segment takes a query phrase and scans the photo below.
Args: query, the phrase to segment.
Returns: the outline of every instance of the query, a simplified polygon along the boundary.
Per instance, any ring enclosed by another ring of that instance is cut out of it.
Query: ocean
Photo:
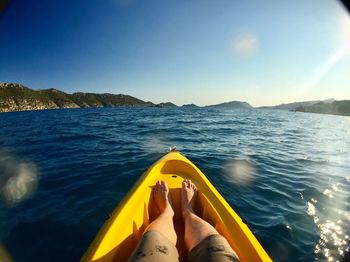
[[[342,261],[350,243],[350,117],[292,112],[279,110],[247,109],[243,110],[204,108],[88,108],[0,113],[0,235],[2,244],[16,261],[78,261],[110,213],[147,167],[160,158],[170,146],[175,146],[200,168],[239,215],[246,220],[250,228],[274,261]]]

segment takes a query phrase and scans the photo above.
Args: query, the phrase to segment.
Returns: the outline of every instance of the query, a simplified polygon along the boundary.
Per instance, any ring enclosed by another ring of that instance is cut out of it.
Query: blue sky
[[[0,18],[0,82],[18,82],[34,89],[41,89],[53,87],[69,93],[80,91],[101,93],[105,92],[130,94],[144,100],[155,102],[171,101],[180,104],[193,103],[204,105],[234,100],[242,100],[256,106],[326,98],[350,99],[350,19],[348,14],[337,1],[327,0],[268,1],[200,0],[187,1],[137,0],[87,0],[83,1],[13,0]]]

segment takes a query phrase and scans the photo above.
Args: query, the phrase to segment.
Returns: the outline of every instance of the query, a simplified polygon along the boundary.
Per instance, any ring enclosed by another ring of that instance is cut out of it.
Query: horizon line
[[[331,100],[339,101],[344,100],[350,100],[345,98],[343,99],[328,98],[322,99],[321,98],[317,99],[312,99],[299,101],[285,102],[281,102],[277,104],[269,105],[263,104],[265,105],[254,105],[248,101],[246,100],[239,100],[241,99],[233,100],[225,100],[221,102],[217,102],[210,104],[204,104],[192,102],[188,103],[179,103],[173,102],[170,100],[165,99],[161,102],[157,103],[146,99],[141,98],[140,96],[127,94],[123,93],[99,92],[80,91],[72,92],[63,91],[60,89],[55,87],[41,88],[36,88],[28,87],[28,85],[16,82],[0,82],[0,84],[15,84],[24,86],[35,91],[54,89],[67,94],[82,93],[100,94],[123,95],[131,96],[135,98],[139,99],[145,102],[150,102],[154,104],[167,103],[171,103],[181,107],[182,106],[186,105],[193,104],[199,107],[204,107],[221,104],[232,102],[238,102],[247,103],[251,106],[255,108],[264,107],[272,107],[289,104],[295,103],[312,102]]]

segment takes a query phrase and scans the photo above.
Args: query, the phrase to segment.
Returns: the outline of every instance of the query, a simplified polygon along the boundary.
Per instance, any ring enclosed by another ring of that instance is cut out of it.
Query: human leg
[[[158,181],[155,186],[152,192],[152,196],[156,205],[160,212],[160,214],[146,229],[138,245],[131,256],[128,261],[133,262],[140,261],[144,262],[149,261],[178,261],[178,252],[175,246],[177,241],[177,236],[174,227],[173,220],[174,212],[172,206],[172,201],[167,184],[163,181]]]
[[[217,261],[221,262],[228,261],[239,261],[237,256],[224,237],[220,235],[214,227],[210,224],[195,214],[194,209],[193,209],[195,200],[197,196],[197,188],[191,181],[187,179],[183,181],[182,188],[182,213],[185,230],[185,246],[189,252],[187,261]]]
[[[211,235],[218,234],[218,233],[210,224],[199,217],[194,213],[193,207],[197,194],[197,189],[195,185],[189,180],[185,179],[182,184],[182,189],[181,193],[182,201],[182,215],[184,223],[185,229],[185,244],[188,251],[189,251],[207,237]]]
[[[155,202],[161,214],[146,228],[145,233],[149,231],[157,231],[161,233],[165,236],[175,245],[177,241],[177,236],[174,227],[173,221],[174,211],[172,207],[172,200],[169,191],[169,189],[165,181],[158,181],[153,191],[153,197]]]

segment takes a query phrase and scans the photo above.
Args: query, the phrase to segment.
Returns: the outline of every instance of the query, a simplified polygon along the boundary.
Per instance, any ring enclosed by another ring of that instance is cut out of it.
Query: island
[[[265,106],[259,107],[257,108],[264,109],[277,109],[293,111],[301,107],[306,107],[311,106],[320,102],[329,103],[331,103],[336,100],[333,99],[327,99],[322,101],[320,100],[315,100],[299,102],[295,102],[283,104],[281,104],[274,106]]]
[[[350,100],[342,100],[338,101],[334,101],[330,103],[323,102],[323,101],[307,106],[300,106],[293,111],[304,112],[312,113],[329,114],[349,116],[350,116]]]
[[[137,107],[148,107],[156,105],[151,102],[147,102],[131,96],[122,94],[113,94],[105,93],[101,94],[77,92],[78,93],[69,94],[53,88],[42,90],[34,90],[22,85],[14,83],[0,83],[0,112],[6,112],[28,110],[53,109],[64,108],[77,108],[100,107],[118,107],[122,106]]]
[[[178,106],[170,102],[168,102],[162,103],[164,102],[154,105],[154,107],[178,107]]]
[[[198,108],[200,107],[195,104],[185,104],[183,105],[182,106],[182,107],[187,108]]]
[[[273,106],[269,106],[257,107],[260,109],[274,109],[287,110],[295,112],[317,113],[322,114],[328,114],[337,115],[350,116],[350,100],[337,100],[330,98],[331,99],[320,100],[316,100],[300,102],[296,102],[284,104]]]
[[[214,108],[227,108],[244,109],[249,109],[254,108],[251,105],[246,102],[238,101],[229,101],[231,102],[219,103],[221,104],[209,105],[205,107]]]
[[[129,95],[121,94],[99,93],[92,93],[78,92],[69,94],[54,88],[39,90],[34,90],[18,83],[0,83],[0,112],[6,112],[30,110],[56,109],[65,108],[114,107],[141,107],[164,108],[178,108],[177,105],[171,102],[164,102],[156,104],[149,101],[145,101]],[[218,104],[203,106],[206,108],[241,109],[276,109],[300,112],[327,114],[350,116],[350,100],[343,100],[339,101],[332,99],[316,100],[276,105],[276,106],[253,107],[249,103],[241,101],[232,101]],[[180,108],[203,108],[194,104],[184,104]]]

